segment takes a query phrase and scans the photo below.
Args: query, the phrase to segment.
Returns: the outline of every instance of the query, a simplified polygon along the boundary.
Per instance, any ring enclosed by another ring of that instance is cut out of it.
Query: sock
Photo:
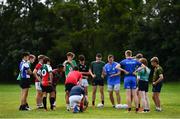
[[[95,101],[92,101],[92,105],[94,106],[95,105]]]
[[[50,100],[51,109],[53,110],[53,109],[54,105],[53,107],[55,100],[55,98],[53,97],[51,97]]]
[[[141,107],[139,103],[138,107],[140,108]]]
[[[45,109],[47,109],[47,97],[43,97],[43,104]]]
[[[22,110],[22,105],[20,105],[19,110]]]
[[[139,108],[136,108],[136,112],[140,111],[139,110]]]
[[[128,111],[131,111],[131,108],[128,108]]]
[[[102,101],[103,106],[104,105],[104,101]]]
[[[25,104],[28,109],[29,107],[28,103],[27,102],[26,104]]]

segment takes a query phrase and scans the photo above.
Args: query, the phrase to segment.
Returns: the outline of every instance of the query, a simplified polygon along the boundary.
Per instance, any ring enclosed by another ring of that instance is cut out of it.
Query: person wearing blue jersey
[[[142,69],[140,68],[144,67],[144,65],[138,61],[133,58],[132,57],[132,52],[131,50],[127,50],[125,53],[125,55],[126,59],[122,60],[116,67],[118,69],[122,68],[128,72],[125,72],[124,81],[124,87],[126,90],[126,98],[128,106],[128,112],[132,111],[131,110],[131,106],[132,102],[131,100],[131,96],[132,94],[136,107],[136,112],[138,112],[138,98],[136,92],[137,83],[136,78],[136,71]]]
[[[27,102],[28,91],[30,87],[30,76],[32,73],[32,71],[31,71],[29,63],[28,64],[29,56],[30,54],[28,52],[24,52],[22,55],[22,61],[21,61],[19,66],[20,76],[19,84],[22,90],[21,91],[21,104],[19,108],[19,110],[24,111],[24,110],[28,111],[30,109]]]
[[[116,108],[113,94],[113,90],[116,94],[117,100],[117,105],[120,104],[121,104],[121,99],[119,91],[120,91],[120,72],[117,68],[116,70],[116,66],[119,64],[116,62],[114,62],[114,56],[112,55],[108,55],[108,62],[104,67],[104,75],[106,75],[107,81],[108,90],[109,94],[109,97],[113,107],[115,108],[115,106]]]

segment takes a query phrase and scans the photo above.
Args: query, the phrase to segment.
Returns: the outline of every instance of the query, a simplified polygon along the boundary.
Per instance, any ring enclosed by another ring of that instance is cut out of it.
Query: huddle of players
[[[19,110],[32,110],[30,109],[28,104],[27,101],[28,92],[30,87],[30,75],[32,75],[36,78],[35,80],[36,94],[36,98],[37,108],[45,108],[43,109],[47,110],[47,93],[49,93],[50,105],[51,110],[53,110],[55,106],[56,94],[56,88],[57,82],[62,75],[63,71],[63,65],[59,65],[58,64],[57,69],[52,70],[52,68],[50,64],[51,62],[49,58],[43,55],[39,55],[38,58],[38,63],[35,67],[34,71],[31,71],[31,64],[34,63],[34,62],[36,58],[34,55],[30,54],[27,52],[26,52],[22,54],[22,60],[19,66],[20,73],[19,74],[17,80],[19,80],[19,83],[22,90],[21,91],[21,104],[19,108]]]
[[[135,59],[132,55],[132,51],[128,50],[124,53],[126,58],[119,63],[115,62],[113,54],[108,56],[108,62],[106,65],[102,60],[102,55],[98,53],[96,56],[96,60],[91,63],[90,67],[86,64],[84,55],[79,55],[79,65],[76,64],[75,60],[73,60],[75,56],[74,53],[70,52],[67,53],[67,60],[61,66],[60,71],[55,74],[59,74],[64,68],[66,78],[65,85],[66,98],[67,110],[71,109],[75,112],[83,111],[87,107],[88,91],[87,89],[88,85],[88,77],[92,76],[93,80],[92,83],[93,87],[92,96],[92,106],[95,106],[95,102],[96,96],[97,86],[99,86],[101,97],[101,106],[104,106],[104,79],[106,76],[109,95],[110,100],[113,106],[113,107],[117,108],[120,104],[121,107],[121,98],[119,93],[120,89],[120,73],[123,72],[124,76],[124,87],[126,90],[126,99],[128,106],[128,111],[131,112],[131,104],[133,99],[135,101],[136,111],[137,113],[139,110],[139,101],[138,94],[142,102],[143,112],[148,112],[150,111],[148,95],[147,96],[148,89],[148,85],[150,70],[147,66],[148,64],[147,60],[140,55],[140,59]],[[49,58],[42,58],[38,57],[39,62],[33,72],[34,76],[36,77],[37,105],[39,108],[43,107],[47,110],[46,101],[47,93],[50,93],[50,99],[51,109],[54,110],[55,94],[56,94],[55,87],[57,85],[53,85],[53,76],[52,69],[50,65],[50,61]],[[159,64],[159,61],[157,57],[153,57],[151,60],[151,64],[154,68],[153,81],[153,99],[156,106],[156,111],[161,111],[159,94],[161,90],[163,78],[163,72],[162,68]],[[30,60],[24,57],[20,65],[20,75],[26,75],[33,74],[30,70],[29,65],[24,65],[24,69],[21,71],[22,67],[21,64],[25,64]],[[22,100],[21,102],[20,110],[29,109],[26,99],[25,99],[24,103]],[[117,104],[116,106],[113,95],[113,90],[116,94],[117,100]],[[22,90],[29,88],[28,86],[23,87],[20,82]],[[38,71],[42,75],[41,80],[38,75]],[[43,95],[43,104],[42,106],[41,99],[41,95]],[[42,65],[40,69],[38,68],[38,64]],[[21,76],[22,80],[29,77],[23,77]],[[23,100],[24,95],[25,94],[21,93],[22,97]],[[25,69],[26,74],[22,73]],[[26,96],[27,99],[27,93]]]

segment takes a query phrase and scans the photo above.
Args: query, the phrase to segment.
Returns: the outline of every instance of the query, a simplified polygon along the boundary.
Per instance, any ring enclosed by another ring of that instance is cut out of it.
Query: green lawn
[[[93,108],[90,106],[86,112],[78,114],[74,114],[66,111],[65,105],[64,94],[64,86],[60,85],[58,85],[57,90],[58,91],[57,98],[57,106],[56,111],[50,111],[46,112],[42,110],[36,110],[35,101],[35,91],[34,84],[30,90],[28,100],[29,100],[29,104],[33,109],[32,111],[24,112],[18,111],[19,103],[19,99],[20,89],[18,85],[0,85],[0,118],[53,118],[105,118],[132,118],[130,117],[139,118],[180,118],[180,83],[165,83],[163,87],[161,96],[163,112],[155,112],[154,109],[154,105],[151,98],[152,93],[151,92],[151,85],[150,88],[150,94],[149,94],[151,106],[151,111],[150,113],[142,114],[137,114],[133,111],[127,114],[125,110],[117,110],[112,108],[108,97],[108,93],[106,89],[105,90],[105,106],[103,109]],[[125,103],[125,91],[121,85],[121,92],[122,102]],[[91,103],[91,92],[92,86],[89,86],[89,97]],[[97,99],[96,104],[100,101],[99,98],[99,92],[97,95]]]

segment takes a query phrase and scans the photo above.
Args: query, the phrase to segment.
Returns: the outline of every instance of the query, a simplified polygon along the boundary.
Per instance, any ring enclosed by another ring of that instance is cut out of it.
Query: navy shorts
[[[101,77],[100,79],[93,79],[92,84],[94,86],[104,86],[104,81]]]
[[[70,92],[73,87],[77,85],[70,83],[66,84],[65,85],[65,92]]]
[[[152,92],[159,92],[160,94],[161,90],[163,84],[164,83],[160,82],[159,83],[154,86],[153,85]]]
[[[42,91],[43,92],[50,93],[54,91],[54,87],[52,86],[45,86],[41,85]]]
[[[139,80],[139,82],[138,87],[139,91],[143,91],[148,92],[148,81]]]
[[[28,79],[24,78],[21,78],[21,80],[19,80],[19,84],[22,89],[29,88],[30,88],[30,83],[31,85],[30,80],[31,79],[26,78]]]
[[[127,89],[136,89],[137,85],[136,78],[135,76],[128,76],[124,77],[124,88]]]

